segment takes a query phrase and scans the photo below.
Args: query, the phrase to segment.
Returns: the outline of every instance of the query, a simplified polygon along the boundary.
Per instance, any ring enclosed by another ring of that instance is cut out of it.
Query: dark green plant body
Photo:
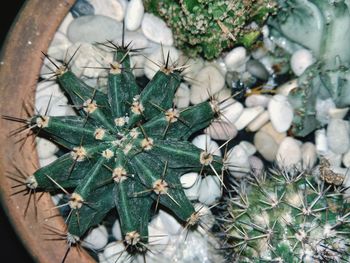
[[[278,170],[274,170],[265,176],[257,177],[248,185],[237,190],[239,195],[229,200],[229,206],[225,220],[224,226],[226,230],[228,241],[237,257],[237,262],[283,262],[287,263],[306,262],[350,262],[350,204],[346,202],[345,196],[340,188],[328,184],[302,172],[294,175],[290,172]],[[323,166],[321,174],[326,181],[339,185],[338,178],[330,178],[336,175]]]
[[[27,179],[27,188],[45,191],[69,190],[70,196],[68,204],[71,210],[68,220],[68,237],[80,238],[92,227],[100,223],[107,213],[116,206],[118,211],[123,235],[127,244],[142,249],[142,244],[147,243],[148,223],[154,209],[153,205],[158,203],[170,209],[178,219],[190,226],[197,224],[198,216],[191,203],[185,195],[179,179],[180,175],[189,171],[221,171],[223,167],[222,160],[194,146],[187,140],[191,134],[209,125],[216,113],[216,106],[211,102],[205,102],[179,111],[172,107],[174,94],[182,79],[181,71],[167,65],[163,66],[142,91],[136,83],[130,64],[129,55],[130,51],[123,47],[118,47],[109,71],[107,95],[90,87],[77,77],[65,66],[58,68],[56,72],[58,82],[69,97],[79,115],[58,117],[39,115],[33,116],[30,120],[30,126],[42,135],[70,151],[52,163],[38,170]]]
[[[212,1],[194,0],[163,0],[159,1],[155,0],[144,0],[146,9],[165,20],[172,30],[175,40],[175,45],[191,56],[202,55],[208,60],[218,57],[224,50],[232,47],[236,44],[244,44],[247,48],[251,46],[260,34],[260,27],[265,21],[268,15],[275,11],[275,6],[274,1],[268,0],[245,1],[227,0]],[[254,21],[259,26],[256,28],[247,26]]]

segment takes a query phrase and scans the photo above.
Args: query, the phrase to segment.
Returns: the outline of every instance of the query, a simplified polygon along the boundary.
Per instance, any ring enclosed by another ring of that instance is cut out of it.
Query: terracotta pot
[[[25,112],[23,108],[23,104],[33,105],[35,88],[42,63],[42,52],[46,51],[59,25],[75,1],[71,0],[28,0],[17,17],[5,42],[2,50],[0,72],[0,114],[25,118]],[[24,213],[29,195],[24,195],[25,192],[11,195],[16,191],[26,187],[10,188],[18,183],[9,178],[9,173],[17,172],[15,166],[30,175],[38,166],[38,161],[36,151],[29,139],[22,149],[20,149],[21,143],[16,143],[19,137],[10,137],[9,133],[20,126],[20,124],[0,119],[0,152],[0,195],[3,207],[22,242],[31,254],[35,261],[45,263],[61,262],[67,250],[67,244],[65,240],[54,241],[49,239],[57,238],[57,235],[47,236],[51,232],[45,228],[52,226],[63,231],[65,226],[62,216],[58,216],[58,211],[54,207],[49,194],[44,194],[37,203],[37,217],[34,208],[32,197],[25,218]],[[95,262],[87,253],[72,247],[69,252],[65,262]],[[36,194],[37,199],[41,194]]]

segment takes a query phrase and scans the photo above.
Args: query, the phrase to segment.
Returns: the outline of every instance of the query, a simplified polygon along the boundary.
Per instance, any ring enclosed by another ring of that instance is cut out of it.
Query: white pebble
[[[36,100],[41,97],[46,96],[51,96],[60,97],[64,96],[64,94],[59,85],[56,81],[42,81],[44,82],[39,82],[37,86],[35,96],[35,100]]]
[[[345,117],[349,110],[349,107],[345,107],[347,108],[333,108],[329,109],[329,112],[328,113],[330,118],[335,119],[343,119]]]
[[[202,180],[199,192],[199,195],[198,200],[202,203],[210,206],[217,202],[221,197],[221,184],[219,179],[214,175],[206,175]]]
[[[350,144],[349,132],[350,132],[349,122],[344,120],[338,119],[331,119],[328,125],[327,130],[327,140],[329,147],[329,149],[335,153],[342,154],[348,151]]]
[[[243,72],[245,69],[245,64],[249,58],[248,56],[247,58],[247,52],[245,48],[243,47],[237,47],[232,50],[224,57],[224,61],[226,65],[228,71],[234,71]]]
[[[207,100],[209,96],[215,94],[225,87],[225,80],[223,76],[216,67],[210,65],[201,69],[194,79],[192,84],[191,89],[190,99],[193,104],[197,104]]]
[[[245,103],[246,107],[250,107],[261,106],[265,108],[266,108],[271,98],[271,96],[264,95],[258,94],[254,94],[249,96],[248,96],[245,101]]]
[[[115,19],[120,22],[123,21],[125,14],[128,1],[124,0],[89,0],[89,1],[94,7],[95,15],[104,15],[112,18]]]
[[[303,169],[311,169],[315,166],[317,159],[317,157],[316,148],[314,144],[310,142],[306,142],[301,146],[302,158],[302,165]]]
[[[204,150],[209,153],[217,156],[221,156],[221,154],[218,143],[217,143],[211,139],[209,135],[205,134],[202,134],[197,136],[192,140],[192,144],[201,149]]]
[[[43,159],[39,159],[40,168],[41,167],[43,167],[50,164],[59,158],[55,155],[52,155],[51,157]]]
[[[68,28],[70,24],[74,19],[74,18],[71,12],[68,12],[67,14],[61,23],[58,29],[56,30],[64,34],[67,34]]]
[[[260,130],[270,135],[275,140],[277,144],[280,144],[284,139],[287,135],[287,133],[285,132],[278,132],[273,126],[271,122],[269,122],[263,126]]]
[[[220,109],[219,120],[233,124],[234,124],[237,119],[238,119],[243,111],[244,107],[243,106],[240,102],[233,100],[235,99],[229,98],[231,99],[224,100],[221,104],[220,102],[219,109]]]
[[[36,99],[35,104],[35,106],[38,110],[40,114],[45,114],[45,113],[50,116],[60,116],[71,115],[75,115],[75,113],[71,106],[68,106],[68,100],[66,97],[62,96],[60,97],[44,95]]]
[[[244,147],[241,146],[243,145],[236,145],[228,151],[226,159],[224,162],[224,164],[228,169],[231,175],[237,178],[241,178],[250,172],[249,155],[246,151]]]
[[[267,133],[260,130],[255,134],[254,139],[254,144],[258,152],[268,161],[272,161],[275,159],[277,152],[278,148],[278,144],[277,143],[271,135]]]
[[[178,108],[185,108],[189,106],[190,104],[190,90],[187,84],[183,82],[182,82],[176,92],[174,98],[174,105]]]
[[[181,230],[183,229],[181,224],[170,214],[163,210],[159,210],[158,214],[157,215],[159,218],[161,223],[158,226],[163,229],[166,230],[167,233],[175,235],[176,234]]]
[[[264,108],[260,106],[255,106],[257,107],[245,108],[244,108],[241,114],[234,124],[238,131],[243,129],[249,124],[258,116],[264,111]]]
[[[224,87],[224,88],[220,90],[220,91],[215,94],[215,100],[219,102],[222,102],[230,98],[232,98],[232,94],[231,89]]]
[[[294,138],[290,137],[286,137],[280,144],[276,155],[276,159],[277,163],[280,168],[287,168],[285,169],[297,167],[298,164],[301,160],[301,151],[299,143]]]
[[[104,250],[102,259],[103,258],[104,259],[106,263],[114,263],[118,261],[120,262],[127,263],[132,263],[133,260],[128,253],[125,252],[125,248],[126,249],[123,243],[116,241],[108,244]]]
[[[270,117],[271,122],[274,128],[279,132],[283,132],[287,131],[290,127],[292,123],[293,117],[293,109],[291,105],[288,101],[287,97],[278,94],[274,96],[273,96],[268,105],[268,110]]]
[[[126,11],[125,20],[125,25],[127,30],[133,31],[139,28],[141,25],[144,14],[144,8],[143,1],[141,0],[130,0],[127,7]]]
[[[106,227],[102,225],[99,226],[95,228],[93,228],[83,240],[82,244],[84,245],[82,246],[95,250],[99,250],[103,248],[107,245],[108,241],[108,233]]]
[[[251,156],[249,156],[248,160],[251,167],[252,172],[256,175],[261,175],[264,169],[264,165],[262,160],[259,158],[253,155]]]
[[[289,95],[290,91],[296,88],[298,88],[298,79],[293,79],[283,84],[276,89],[276,93],[287,97]]]
[[[251,143],[247,141],[242,141],[237,145],[240,145],[246,152],[248,156],[248,157],[256,153],[256,147]]]
[[[144,34],[148,39],[157,43],[169,46],[172,46],[174,42],[173,37],[172,31],[171,30],[162,19],[154,15],[149,13],[145,13],[143,17],[142,24],[141,23],[142,30]]]
[[[122,240],[123,238],[121,230],[121,228],[119,220],[115,220],[115,221],[112,227],[112,233],[115,239],[118,240]]]
[[[167,54],[169,53],[169,55],[170,65],[179,59],[180,52],[179,54],[179,52],[176,48],[167,46],[159,46],[147,57],[149,58],[145,61],[144,68],[145,75],[148,79],[152,79],[154,76],[159,70],[161,66],[165,63]]]
[[[269,121],[269,115],[268,111],[264,110],[266,111],[263,112],[259,115],[247,126],[246,130],[250,132],[256,132],[258,130]]]
[[[196,58],[189,58],[182,56],[183,63],[179,65],[183,65],[182,64],[186,65],[186,67],[183,72],[184,76],[188,77],[189,79],[193,79],[204,66],[204,60],[201,58],[200,57]]]
[[[72,44],[68,39],[65,34],[62,33],[58,31],[59,32],[56,32],[52,41],[51,42],[47,52],[49,56],[62,61],[65,59],[66,54],[67,50],[70,46]]]
[[[326,131],[325,129],[319,129],[315,131],[315,139],[316,151],[318,155],[322,155],[329,151],[328,147],[328,143],[327,140]]]
[[[135,77],[140,77],[144,75],[144,65],[146,60],[144,56],[140,55],[134,55],[130,57],[130,64],[132,69],[133,67],[133,73]]]
[[[37,150],[39,159],[45,159],[50,158],[55,155],[55,154],[58,150],[58,147],[52,142],[47,139],[43,138],[37,138],[36,141]]]
[[[316,119],[323,124],[328,124],[330,117],[329,113],[331,110],[336,108],[335,104],[332,99],[333,98],[330,98],[323,100],[319,98],[317,98],[316,101],[316,107],[315,105],[316,111]]]
[[[319,156],[325,158],[326,158],[331,165],[334,166],[340,166],[342,161],[342,154],[338,154],[333,152],[330,150],[327,151],[327,152]]]
[[[68,38],[72,43],[83,42],[87,43],[104,42],[108,40],[114,40],[120,38],[122,34],[122,23],[118,22],[118,21],[106,16],[96,15],[92,15],[90,16],[82,16],[77,18],[73,20],[71,24],[69,25],[67,34]]]
[[[232,139],[236,136],[238,132],[236,128],[233,124],[223,121],[215,121],[211,123],[210,126],[205,129],[204,132],[209,135],[209,136],[215,140],[227,140]]]
[[[183,187],[185,194],[189,200],[198,200],[199,196],[200,187],[202,182],[202,179],[200,175],[196,173],[189,173],[182,175],[180,178],[181,183]]]
[[[124,45],[126,42],[126,44],[130,43],[130,48],[135,49],[145,49],[149,47],[149,40],[141,33],[143,32],[135,31],[131,31],[133,32],[127,31],[126,30],[124,37]],[[118,44],[121,45],[123,40],[122,37],[121,37],[114,41]],[[135,54],[133,54],[130,56],[131,58],[135,56]],[[143,57],[145,56],[140,55],[139,56]]]
[[[342,162],[345,167],[349,168],[350,166],[350,150],[347,151],[347,152],[343,154],[342,158]]]
[[[167,229],[164,229],[162,225],[161,219],[157,214],[148,225],[148,236],[149,234],[148,242],[153,245],[152,246],[152,254],[158,254],[165,250],[169,244],[170,240],[170,237],[166,230]]]
[[[291,58],[291,67],[295,75],[298,76],[302,75],[307,68],[314,63],[314,59],[310,51],[306,49],[301,49],[294,52]]]

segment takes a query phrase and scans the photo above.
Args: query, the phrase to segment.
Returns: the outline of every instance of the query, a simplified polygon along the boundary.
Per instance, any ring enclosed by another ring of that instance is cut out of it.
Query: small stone
[[[323,100],[319,98],[317,98],[316,101],[316,107],[315,105],[316,111],[316,119],[322,124],[328,124],[330,117],[329,113],[331,110],[336,108],[335,103],[334,103],[332,98],[330,98]]]
[[[254,144],[258,152],[268,161],[272,161],[275,159],[278,149],[278,145],[273,137],[269,134],[260,130],[256,134],[255,132],[254,140]]]
[[[95,15],[93,16],[83,16],[76,19],[69,25],[67,34],[69,40],[73,43],[81,42],[90,43],[100,42],[101,43],[105,42],[108,40],[114,41],[122,36],[122,23],[118,22],[118,21],[106,16]]]
[[[245,64],[249,58],[247,56],[247,52],[245,48],[243,47],[237,47],[233,49],[224,57],[224,61],[226,65],[228,71],[234,71],[243,72],[245,69]]]
[[[293,138],[291,137],[286,137],[280,144],[276,155],[276,159],[277,163],[280,168],[287,168],[285,169],[297,167],[298,164],[301,160],[302,154],[301,156],[301,151],[299,143]]]
[[[135,49],[147,49],[149,45],[149,41],[142,33],[142,32],[137,31],[129,32],[131,31],[126,31],[124,37],[124,43],[130,43],[130,48]],[[122,45],[122,37],[121,37],[114,41],[118,44],[121,45]],[[132,58],[136,55],[134,54],[133,53],[130,57]],[[142,55],[139,56],[143,57]]]
[[[265,108],[266,108],[271,98],[271,96],[264,95],[258,94],[254,94],[249,96],[248,96],[245,101],[245,103],[246,107],[250,107],[261,106]]]
[[[280,132],[276,131],[276,130],[273,126],[271,122],[269,122],[263,126],[260,130],[267,133],[267,134],[271,135],[274,140],[275,140],[277,144],[280,144],[284,139],[287,135],[286,132]]]
[[[294,114],[293,113],[293,109],[291,105],[288,101],[287,97],[278,94],[274,96],[273,96],[268,105],[268,110],[270,117],[271,122],[274,128],[279,132],[283,132],[287,131],[290,127],[291,126]]]
[[[43,138],[37,138],[36,141],[36,146],[38,154],[39,159],[45,159],[50,158],[55,155],[55,153],[59,150],[57,146],[52,142],[47,139]]]
[[[222,193],[220,180],[214,175],[206,175],[202,180],[200,187],[198,200],[202,203],[209,206],[215,204],[221,197]]]
[[[329,151],[326,133],[326,130],[324,129],[320,129],[315,131],[315,139],[316,151],[318,155],[322,155]]]
[[[343,119],[345,117],[349,110],[349,107],[345,108],[333,108],[329,109],[329,110],[328,114],[330,118],[335,119]]]
[[[64,94],[59,85],[56,81],[41,81],[43,82],[39,82],[37,86],[35,96],[35,100],[36,100],[41,97],[46,96],[63,97],[64,95]]]
[[[314,63],[314,59],[311,52],[309,50],[305,49],[301,49],[294,52],[291,58],[291,67],[295,75],[298,76],[302,75],[307,68]]]
[[[90,4],[88,0],[77,0],[73,6],[72,7],[70,11],[72,14],[74,18],[76,18],[80,16],[94,15],[94,7]]]
[[[348,151],[350,144],[349,132],[350,132],[349,122],[339,119],[331,119],[328,125],[327,130],[327,142],[329,146],[329,149],[335,153],[342,154]]]
[[[246,152],[248,156],[248,157],[256,153],[256,147],[251,143],[247,141],[242,141],[237,145],[240,145]]]
[[[126,0],[89,0],[89,1],[93,6],[95,10],[95,14],[98,15],[102,15],[110,17],[120,22],[123,21],[126,12],[126,8],[128,3]]]
[[[201,69],[194,79],[192,84],[191,89],[190,99],[193,104],[197,104],[207,100],[209,96],[215,94],[224,88],[225,84],[225,80],[223,76],[216,67],[210,65]]]
[[[132,263],[133,261],[132,257],[127,253],[126,252],[125,253],[126,249],[123,243],[119,241],[115,241],[110,243],[105,247],[103,254],[103,256],[102,258],[104,259],[106,263],[114,263],[120,261],[118,262],[128,263]]]
[[[319,156],[327,159],[330,164],[330,165],[335,166],[340,166],[342,161],[342,154],[338,154],[333,152],[330,150],[328,150],[328,151],[321,155]]]
[[[232,94],[231,89],[224,87],[224,88],[220,90],[220,91],[216,93],[214,97],[215,97],[215,100],[221,103],[222,102],[223,102],[228,99],[233,97]]]
[[[39,157],[39,161],[40,167],[43,167],[48,165],[57,160],[59,158],[55,155],[51,155],[53,156],[44,159],[40,159]]]
[[[259,158],[253,155],[251,157],[250,155],[248,159],[251,169],[251,171],[256,175],[261,175],[264,170],[264,166],[263,161]]]
[[[227,155],[226,160],[223,164],[227,167],[230,174],[236,178],[241,178],[245,176],[246,174],[250,172],[249,155],[246,151],[244,147],[241,146],[243,145],[236,145],[228,151]]]
[[[183,72],[184,76],[188,77],[189,79],[193,79],[204,66],[204,60],[201,58],[200,57],[196,58],[189,58],[182,56],[182,60],[180,63],[180,65],[186,65],[186,67]]]
[[[209,153],[217,156],[221,156],[222,155],[218,144],[210,138],[210,136],[206,134],[202,134],[197,136],[192,140],[192,144],[201,149]]]
[[[185,193],[189,200],[198,200],[199,196],[199,192],[202,180],[201,176],[197,173],[189,173],[185,174],[180,177],[181,184]]]
[[[141,25],[144,14],[144,6],[142,0],[130,0],[127,7],[126,11],[125,20],[125,25],[127,30],[133,31],[139,28]]]
[[[276,93],[287,97],[289,95],[290,91],[296,88],[298,88],[298,79],[293,79],[283,84],[276,89]]]
[[[342,157],[342,162],[345,167],[349,168],[350,166],[350,150],[348,150]]]
[[[146,61],[145,57],[141,55],[134,55],[130,57],[130,64],[132,69],[133,67],[133,73],[135,77],[140,77],[144,75],[144,65]]]
[[[266,111],[263,112],[259,115],[247,126],[246,130],[250,132],[255,132],[261,128],[263,126],[269,121],[269,115],[268,111],[264,110]]]
[[[236,136],[238,132],[236,128],[233,124],[223,121],[215,121],[210,124],[210,126],[205,129],[204,132],[209,135],[209,136],[215,140],[228,140],[232,139]]]
[[[148,58],[145,62],[144,67],[144,71],[145,75],[148,79],[152,79],[156,73],[164,63],[165,63],[167,54],[169,53],[169,57],[170,65],[179,59],[180,52],[179,54],[179,52],[176,48],[167,46],[160,46],[152,52],[148,57]]]
[[[71,43],[66,36],[66,35],[58,31],[59,32],[56,32],[52,41],[48,49],[48,52],[47,52],[49,56],[59,60],[64,61],[66,54],[68,48],[70,47]]]
[[[68,99],[64,96],[56,97],[58,96],[50,96],[46,95],[40,97],[36,99],[35,103],[35,107],[39,110],[39,114],[45,114],[45,111],[48,116],[59,116],[72,115],[76,115],[74,111],[71,106],[68,105]]]
[[[103,248],[107,245],[108,241],[108,233],[106,227],[102,225],[99,226],[94,228],[93,228],[83,240],[82,245],[93,250],[99,250]]]
[[[176,107],[181,109],[184,108],[188,107],[190,104],[190,90],[187,84],[183,82],[182,82],[176,92],[174,98],[174,104]]]
[[[115,221],[112,227],[112,231],[113,237],[117,240],[121,240],[123,239],[122,235],[121,228],[119,220],[115,220]]]
[[[302,165],[303,169],[310,170],[314,167],[317,161],[317,158],[316,147],[313,143],[309,142],[305,142],[301,147],[302,157]]]
[[[246,68],[249,73],[250,73],[255,77],[261,80],[267,81],[269,77],[269,73],[265,67],[259,60],[251,59],[246,63]]]
[[[148,39],[162,45],[171,46],[174,44],[173,35],[171,30],[162,19],[154,15],[149,13],[145,13],[143,17],[142,23],[141,27],[144,34]]]
[[[255,106],[257,107],[245,108],[244,108],[241,114],[234,124],[238,131],[243,129],[250,123],[259,115],[264,111],[264,108],[260,106]]]
[[[160,221],[159,225],[157,226],[160,227],[162,229],[166,230],[167,233],[174,235],[179,233],[179,231],[183,229],[182,225],[170,214],[165,211],[161,209],[160,209],[156,217],[158,217]]]
[[[242,113],[244,108],[242,104],[239,102],[231,98],[229,98],[220,103],[219,108],[220,109],[219,114],[219,120],[223,121],[224,122],[228,122],[232,124],[234,124],[237,119],[239,118]]]
[[[57,31],[62,33],[66,35],[68,30],[68,28],[70,24],[74,19],[74,18],[70,11],[65,17],[61,23],[58,29],[57,30]]]

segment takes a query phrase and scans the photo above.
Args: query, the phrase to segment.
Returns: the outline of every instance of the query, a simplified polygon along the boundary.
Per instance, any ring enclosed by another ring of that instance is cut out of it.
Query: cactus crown
[[[275,2],[270,0],[246,1],[228,1],[224,0],[214,1],[205,1],[193,0],[175,1],[163,0],[159,1],[151,0],[145,0],[145,6],[147,10],[159,16],[166,21],[173,31],[175,39],[175,44],[189,55],[194,56],[201,54],[207,59],[212,59],[218,57],[222,51],[231,47],[235,44],[241,44],[250,47],[260,34],[260,27],[266,19],[269,13],[272,13],[275,9]],[[255,26],[248,26],[252,22],[256,22]]]
[[[114,61],[110,65],[108,77],[108,95],[89,86],[71,72],[67,63],[60,67],[56,67],[54,74],[61,87],[67,95],[79,116],[49,116],[37,114],[29,118],[26,123],[38,136],[44,136],[68,151],[51,164],[41,168],[27,178],[25,185],[29,190],[44,191],[64,191],[70,198],[65,205],[71,209],[67,219],[67,238],[78,240],[92,227],[100,223],[109,211],[116,206],[118,212],[125,244],[142,251],[147,242],[148,232],[148,223],[153,212],[160,205],[168,208],[180,220],[189,226],[195,225],[199,218],[192,205],[185,195],[179,179],[180,175],[189,171],[205,172],[214,170],[221,171],[223,166],[220,157],[212,156],[209,161],[203,161],[203,156],[211,155],[191,144],[187,139],[195,132],[209,125],[216,114],[214,105],[208,101],[180,110],[173,107],[174,94],[182,79],[182,67],[170,62],[169,55],[152,80],[141,90],[137,83],[130,66],[130,55],[135,51],[125,46],[119,46],[110,42],[114,55]]]
[[[252,181],[236,190],[239,194],[230,200],[225,226],[228,240],[232,247],[233,252],[237,253],[240,262],[348,262],[350,258],[349,238],[350,222],[350,204],[345,202],[343,190],[339,187],[327,183],[336,181],[330,180],[328,172],[328,180],[324,176],[327,172],[327,163],[320,168],[320,180],[305,172],[287,171],[273,168],[269,174],[255,176]]]

